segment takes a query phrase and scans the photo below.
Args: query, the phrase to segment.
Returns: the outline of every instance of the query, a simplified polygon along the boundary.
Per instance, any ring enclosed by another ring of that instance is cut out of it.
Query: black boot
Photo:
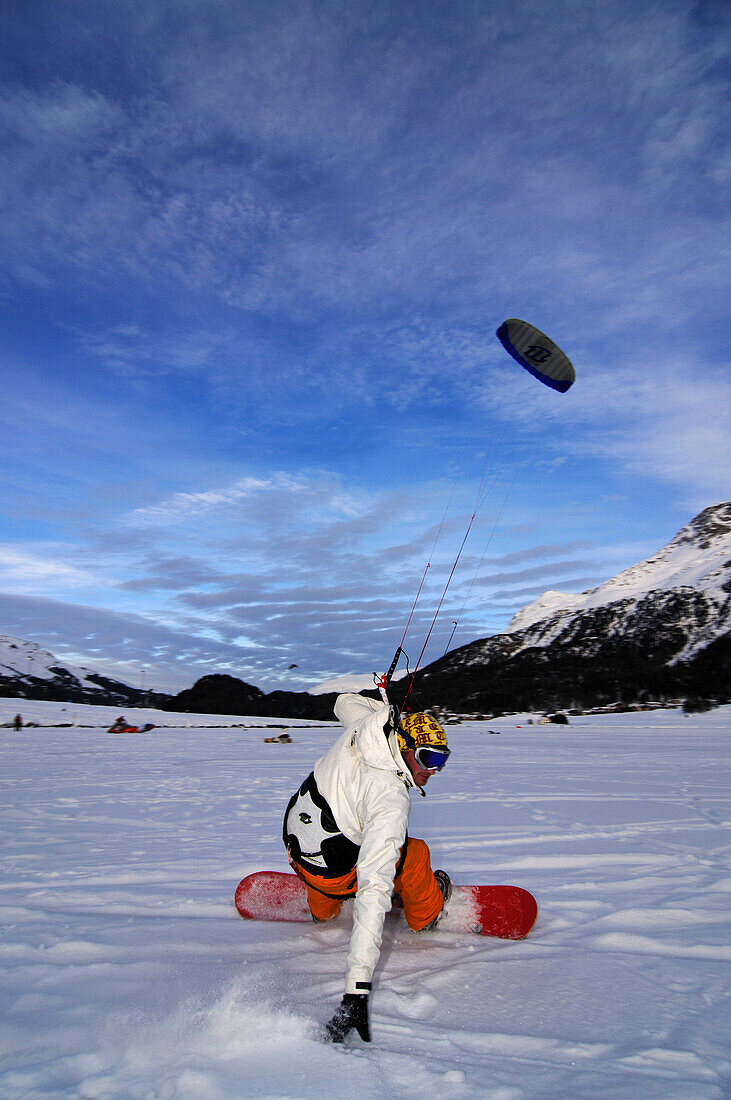
[[[430,931],[436,928],[445,912],[446,905],[451,895],[452,889],[451,880],[449,876],[444,870],[439,869],[433,872],[435,879],[443,898],[443,907],[431,923],[425,927],[422,931]]]
[[[443,897],[444,904],[445,906],[451,896],[452,888],[451,880],[448,874],[444,870],[438,869],[433,873]]]

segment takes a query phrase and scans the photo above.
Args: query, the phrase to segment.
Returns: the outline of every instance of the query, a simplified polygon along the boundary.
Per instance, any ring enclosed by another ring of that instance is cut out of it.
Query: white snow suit
[[[410,805],[409,789],[416,786],[399,750],[396,733],[390,722],[390,708],[379,701],[351,693],[338,696],[334,710],[346,730],[328,752],[316,762],[314,770],[287,806],[283,831],[284,841],[294,860],[310,873],[333,878],[357,867],[357,892],[355,896],[352,931],[346,969],[345,993],[354,993],[370,982],[379,958],[385,913],[390,909],[394,877],[406,836]]]

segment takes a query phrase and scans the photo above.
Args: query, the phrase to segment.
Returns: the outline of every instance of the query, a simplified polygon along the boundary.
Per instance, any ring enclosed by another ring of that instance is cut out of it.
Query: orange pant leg
[[[443,907],[443,898],[431,868],[429,848],[425,842],[418,838],[409,837],[406,850],[406,855],[400,872],[395,879],[394,886],[402,899],[405,917],[410,927],[417,931],[423,929],[434,920]]]
[[[295,872],[304,882],[307,889],[307,902],[313,917],[318,921],[326,921],[334,918],[340,913],[342,902],[345,898],[354,897],[357,886],[357,878],[355,870],[335,878],[326,878],[312,874],[296,863],[290,857],[290,864]]]
[[[394,880],[394,888],[401,898],[407,923],[415,931],[423,929],[434,920],[443,907],[443,898],[431,868],[429,847],[422,839],[409,837],[406,848],[406,855],[399,873]],[[308,872],[290,858],[290,864],[306,885],[308,905],[314,917],[320,922],[335,918],[340,912],[342,900],[354,896],[357,888],[357,876],[355,870],[337,878],[324,878]]]
[[[340,900],[328,897],[318,892],[307,885],[307,901],[311,912],[316,921],[321,922],[327,921],[338,916],[340,912],[342,904]]]

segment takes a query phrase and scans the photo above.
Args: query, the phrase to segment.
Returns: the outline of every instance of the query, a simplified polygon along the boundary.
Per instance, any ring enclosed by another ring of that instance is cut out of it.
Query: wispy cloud
[[[73,588],[88,587],[91,579],[88,573],[62,560],[54,560],[49,554],[49,547],[45,546],[34,554],[25,549],[18,549],[6,546],[0,546],[0,585],[16,592],[33,592],[38,585],[54,585]]]
[[[187,521],[207,512],[240,505],[243,501],[255,494],[271,487],[271,482],[255,478],[246,478],[227,488],[207,490],[193,493],[176,493],[170,498],[151,506],[134,511],[127,519],[131,525],[150,522],[155,524]]]

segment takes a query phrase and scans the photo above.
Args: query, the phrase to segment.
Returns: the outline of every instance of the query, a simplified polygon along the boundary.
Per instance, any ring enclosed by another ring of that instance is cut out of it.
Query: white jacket
[[[389,720],[389,706],[372,699],[352,693],[338,696],[335,705],[335,714],[345,727],[345,732],[325,755],[315,763],[314,774],[318,789],[327,801],[343,834],[360,848],[357,864],[358,888],[354,903],[353,926],[347,960],[345,993],[358,992],[356,983],[369,983],[379,958],[385,914],[390,910],[395,871],[406,836],[410,805],[409,790],[416,785],[399,751],[396,732],[392,730],[387,739],[384,732]]]

